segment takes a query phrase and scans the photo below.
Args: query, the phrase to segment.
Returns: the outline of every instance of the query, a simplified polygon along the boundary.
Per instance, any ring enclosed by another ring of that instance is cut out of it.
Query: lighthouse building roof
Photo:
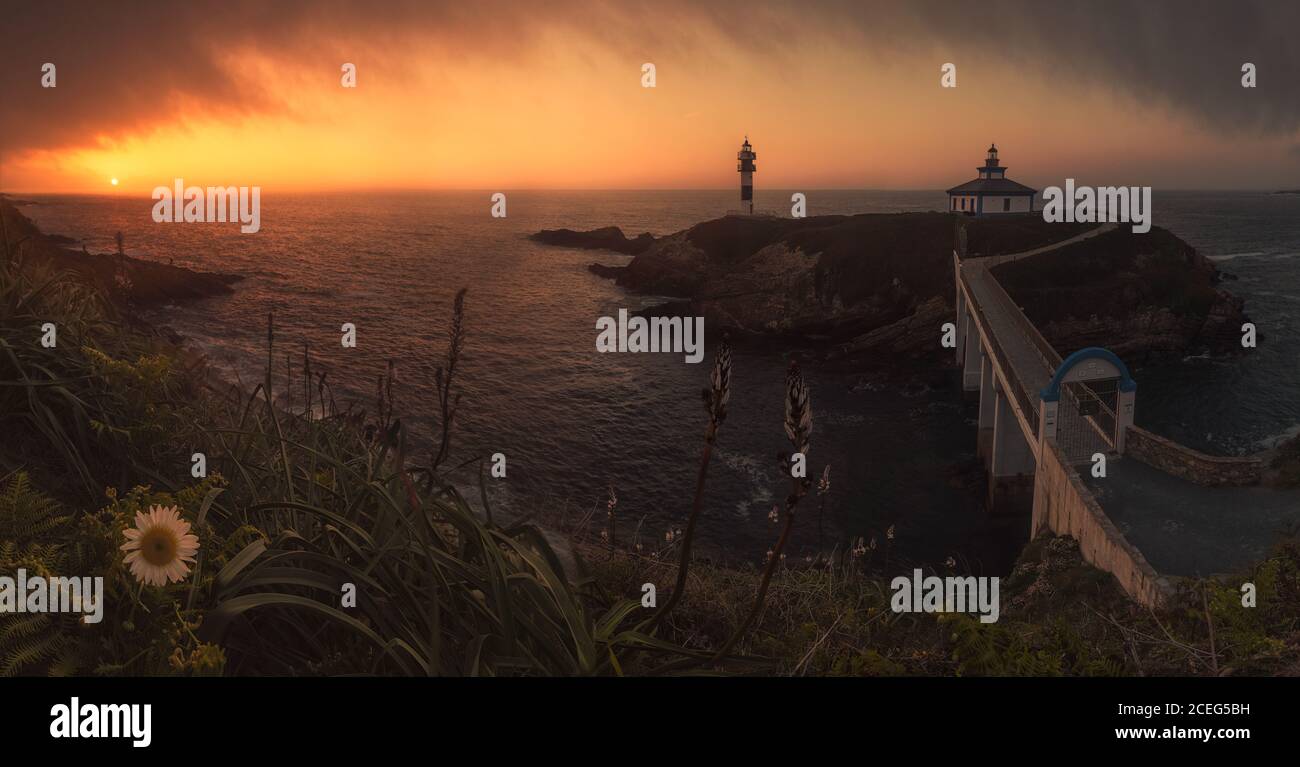
[[[1035,194],[1037,190],[1005,178],[979,178],[967,182],[947,190],[947,194],[981,194],[1004,195],[1028,195]]]

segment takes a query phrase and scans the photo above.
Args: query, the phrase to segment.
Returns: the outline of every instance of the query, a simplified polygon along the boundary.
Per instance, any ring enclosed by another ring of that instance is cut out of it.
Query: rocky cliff
[[[1223,353],[1240,349],[1244,302],[1221,287],[1222,276],[1213,263],[1169,231],[1157,227],[1145,234],[1133,234],[1123,225],[1115,231],[1025,259],[995,267],[992,272],[1050,342],[1062,353],[1089,346],[1104,346],[1129,360],[1152,354]]]
[[[141,308],[187,300],[231,293],[231,285],[243,278],[236,275],[203,272],[133,257],[106,253],[93,254],[63,246],[75,241],[65,236],[44,234],[14,207],[22,202],[0,197],[0,214],[10,242],[16,243],[14,257],[23,256],[31,261],[48,263],[56,268],[72,270],[102,289],[103,294]]]
[[[793,335],[821,343],[829,358],[851,361],[890,360],[938,355],[940,326],[953,318],[952,250],[957,226],[965,228],[969,258],[1019,253],[1062,242],[1091,229],[1093,225],[1048,223],[1035,216],[974,219],[943,213],[819,216],[803,219],[734,216],[708,221],[666,237],[629,239],[613,227],[591,232],[538,233],[537,240],[568,246],[640,252],[624,267],[593,265],[591,270],[637,293],[683,297],[713,325],[738,333]],[[1225,351],[1238,347],[1243,303],[1217,286],[1221,278],[1214,265],[1165,229],[1136,236],[1123,228],[994,268],[997,276],[1063,355],[1087,345],[1104,345],[1128,357],[1164,352]]]

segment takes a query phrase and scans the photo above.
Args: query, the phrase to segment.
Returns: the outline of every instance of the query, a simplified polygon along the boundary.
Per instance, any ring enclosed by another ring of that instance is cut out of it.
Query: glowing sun
[[[115,178],[111,178],[110,182],[112,186],[117,186],[119,182],[117,178],[113,177]]]

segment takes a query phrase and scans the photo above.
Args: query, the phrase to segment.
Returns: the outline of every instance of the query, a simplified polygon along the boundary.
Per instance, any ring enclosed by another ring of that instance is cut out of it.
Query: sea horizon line
[[[325,189],[307,189],[292,187],[277,189],[269,185],[260,185],[263,189],[274,190],[278,193],[301,196],[355,194],[490,193],[496,192],[519,193],[544,192],[641,193],[703,192],[735,193],[735,187],[499,187],[340,187]],[[767,192],[861,192],[946,194],[945,188],[900,187],[792,187],[775,186],[756,190],[756,194]],[[72,196],[151,199],[148,192],[74,190],[40,191],[0,189],[0,194],[11,197],[34,196]],[[1261,193],[1294,192],[1300,189],[1264,187],[1167,187],[1153,189],[1153,193]],[[195,183],[206,188],[209,184]]]

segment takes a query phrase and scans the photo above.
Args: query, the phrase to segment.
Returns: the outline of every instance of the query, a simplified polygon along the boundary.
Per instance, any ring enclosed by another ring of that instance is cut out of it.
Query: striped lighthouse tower
[[[741,175],[741,194],[742,210],[747,209],[749,214],[753,215],[753,184],[752,175],[756,170],[755,160],[756,156],[746,135],[743,145],[738,153],[738,171]]]

